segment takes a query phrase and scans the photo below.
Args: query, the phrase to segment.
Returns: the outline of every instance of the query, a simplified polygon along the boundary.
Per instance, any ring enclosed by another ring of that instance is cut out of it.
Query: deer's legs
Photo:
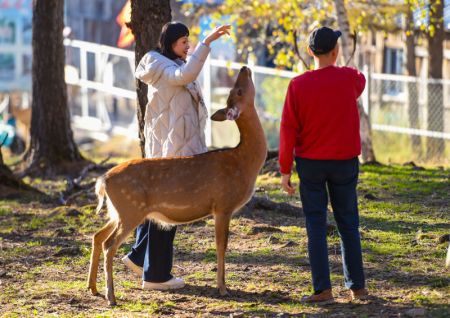
[[[220,295],[227,295],[227,291],[225,283],[225,252],[228,244],[229,226],[231,214],[214,214],[215,224],[215,233],[217,256],[217,283]]]
[[[93,295],[98,295],[96,284],[98,269],[99,260],[101,252],[101,248],[102,244],[108,237],[114,228],[114,221],[110,221],[100,230],[94,234],[92,241],[92,249],[90,263],[88,279],[88,287]]]
[[[105,296],[108,301],[109,305],[116,305],[116,301],[114,292],[113,279],[113,275],[112,271],[113,267],[113,259],[117,251],[117,250],[132,230],[134,230],[141,221],[140,219],[130,222],[129,220],[128,222],[121,220],[118,223],[111,234],[105,242],[103,247],[105,252],[104,269],[105,273],[106,289]]]

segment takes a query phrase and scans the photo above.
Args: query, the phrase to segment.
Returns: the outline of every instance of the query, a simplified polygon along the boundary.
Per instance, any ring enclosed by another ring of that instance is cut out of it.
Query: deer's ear
[[[227,119],[227,109],[225,108],[221,109],[220,109],[214,113],[211,117],[211,120],[216,121],[223,121]]]

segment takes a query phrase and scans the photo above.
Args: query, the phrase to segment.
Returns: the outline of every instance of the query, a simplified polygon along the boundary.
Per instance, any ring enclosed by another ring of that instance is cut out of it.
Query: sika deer
[[[266,158],[267,150],[265,136],[254,105],[255,90],[250,69],[242,66],[234,87],[231,91],[227,101],[227,107],[217,111],[210,119],[217,121],[235,120],[240,131],[241,141],[236,148],[214,151],[188,157],[153,159],[138,159],[125,162],[111,169],[97,181],[96,192],[99,199],[97,211],[101,209],[105,195],[109,214],[109,222],[93,236],[92,250],[88,282],[88,287],[95,296],[97,294],[96,281],[99,260],[102,244],[105,257],[106,297],[110,305],[114,305],[116,301],[113,288],[112,263],[116,251],[131,231],[147,218],[165,225],[189,223],[211,215],[214,217],[218,267],[217,282],[220,294],[226,295],[224,258],[227,244],[231,215],[247,203],[253,194],[256,178]]]

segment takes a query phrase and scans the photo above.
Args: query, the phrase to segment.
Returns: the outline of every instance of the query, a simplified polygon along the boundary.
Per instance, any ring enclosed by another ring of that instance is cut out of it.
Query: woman
[[[168,22],[162,29],[157,50],[148,52],[141,60],[135,72],[137,78],[148,85],[148,102],[144,119],[145,151],[146,158],[173,157],[194,155],[208,151],[205,142],[204,130],[208,114],[196,79],[199,74],[210,51],[209,44],[229,32],[230,26],[226,25],[215,28],[195,49],[190,59],[186,62],[187,53],[189,49],[189,29],[180,22]],[[160,229],[157,224],[147,221],[137,228],[136,241],[130,253],[122,259],[125,265],[143,278],[142,288],[163,290],[180,288],[184,287],[184,281],[171,275],[173,252],[173,243],[176,227],[165,230]]]

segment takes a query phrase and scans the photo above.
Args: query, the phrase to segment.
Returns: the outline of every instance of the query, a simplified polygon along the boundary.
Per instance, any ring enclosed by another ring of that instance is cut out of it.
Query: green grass
[[[375,298],[362,304],[352,304],[347,301],[348,293],[343,286],[343,277],[337,232],[328,237],[332,282],[338,303],[329,307],[307,306],[299,302],[301,296],[311,292],[306,233],[303,219],[266,211],[260,211],[235,216],[230,223],[231,234],[226,259],[226,279],[230,297],[219,297],[216,288],[216,256],[213,219],[178,228],[175,244],[174,275],[183,276],[188,285],[182,291],[166,292],[141,291],[139,280],[122,265],[119,258],[130,250],[131,237],[119,250],[114,263],[115,290],[119,305],[110,309],[103,298],[91,296],[85,289],[91,249],[91,235],[105,223],[104,215],[94,213],[96,202],[81,198],[68,207],[35,201],[23,202],[0,200],[0,267],[7,270],[6,276],[0,278],[0,316],[10,317],[49,316],[74,317],[171,316],[227,316],[238,313],[246,317],[275,317],[280,313],[302,316],[327,317],[339,316],[352,317],[374,317],[383,310],[386,316],[402,316],[408,308],[426,307],[428,317],[445,317],[449,310],[450,277],[443,266],[447,245],[438,243],[438,237],[450,233],[450,217],[448,208],[450,200],[450,170],[435,169],[417,170],[410,166],[382,166],[368,165],[361,167],[360,182],[358,186],[362,241],[368,288]],[[275,201],[300,205],[298,193],[290,198],[279,189],[279,177],[267,174],[258,177],[257,186],[264,192],[257,192]],[[50,193],[64,188],[64,181],[30,180],[35,186]],[[103,260],[100,261],[97,288],[102,293],[104,289]],[[279,228],[281,232],[264,232],[253,234],[252,229],[258,226]],[[72,217],[66,213],[74,208],[81,213]],[[55,255],[76,247],[70,254]],[[298,177],[294,174],[292,182],[298,186]],[[331,215],[330,222],[335,223]],[[284,247],[289,242],[293,245]]]

